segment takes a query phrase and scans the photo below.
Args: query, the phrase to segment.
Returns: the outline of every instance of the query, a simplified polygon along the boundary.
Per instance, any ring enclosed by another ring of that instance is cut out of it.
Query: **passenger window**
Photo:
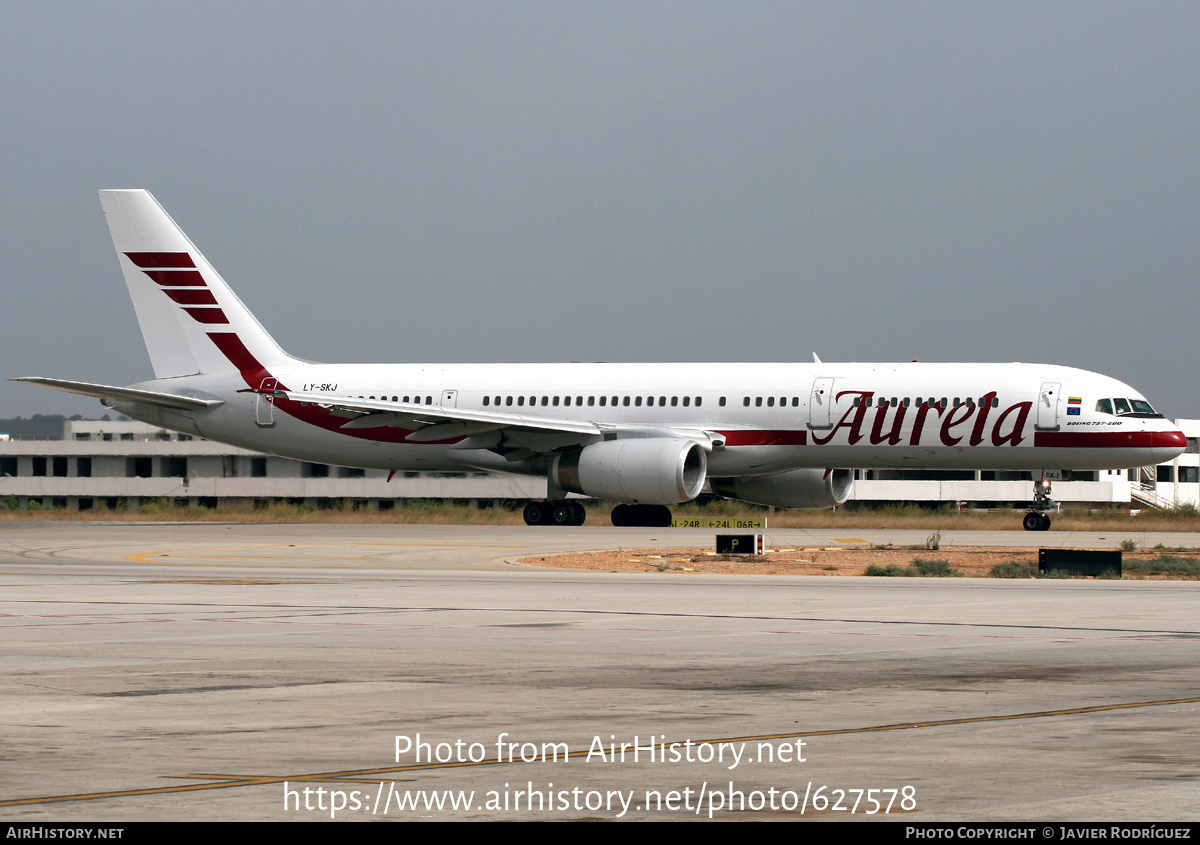
[[[743,403],[745,407],[749,407],[751,402],[751,401],[750,397],[746,396],[748,397],[744,397]]]
[[[483,399],[483,406],[486,407],[489,405],[490,398],[488,396],[484,396]]]
[[[755,406],[757,407],[761,407],[762,405],[762,397],[756,397],[755,400]]]
[[[518,406],[522,406],[524,405],[525,397],[523,396],[518,396],[517,398],[517,402]]]
[[[770,407],[774,407],[775,401],[774,397],[768,397],[767,402],[767,406]]]

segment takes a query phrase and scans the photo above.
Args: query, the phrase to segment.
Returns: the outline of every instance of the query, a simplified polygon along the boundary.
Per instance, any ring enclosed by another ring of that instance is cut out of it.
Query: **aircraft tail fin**
[[[246,373],[285,366],[297,362],[280,348],[189,239],[147,190],[100,190],[101,202],[157,379],[234,370]]]

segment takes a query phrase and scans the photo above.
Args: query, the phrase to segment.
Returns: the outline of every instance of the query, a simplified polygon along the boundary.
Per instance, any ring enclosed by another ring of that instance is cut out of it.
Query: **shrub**
[[[922,577],[953,577],[962,575],[961,571],[953,570],[950,566],[949,561],[943,559],[927,560],[918,558],[913,561],[912,568],[916,570],[916,574]]]
[[[908,571],[902,568],[892,565],[884,567],[876,565],[871,565],[867,567],[865,574],[868,576],[889,577],[905,577],[909,575]]]
[[[1123,568],[1125,572],[1146,575],[1172,575],[1200,577],[1200,561],[1187,559],[1172,555],[1160,555],[1159,557],[1148,561],[1132,561],[1124,563]]]
[[[1014,561],[994,565],[991,571],[991,576],[997,578],[1039,578],[1040,573],[1036,564],[1029,561]]]

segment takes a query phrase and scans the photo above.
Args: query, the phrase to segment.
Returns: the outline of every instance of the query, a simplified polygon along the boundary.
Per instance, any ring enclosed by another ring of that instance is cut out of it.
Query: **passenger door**
[[[1061,383],[1042,383],[1037,403],[1036,428],[1040,430],[1057,430],[1059,426],[1059,410],[1061,387]]]

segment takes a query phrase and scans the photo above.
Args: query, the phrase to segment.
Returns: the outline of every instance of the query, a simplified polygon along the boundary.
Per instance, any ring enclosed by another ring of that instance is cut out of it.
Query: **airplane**
[[[820,508],[841,506],[850,496],[856,469],[909,468],[1032,471],[1034,503],[1022,520],[1026,530],[1048,530],[1051,483],[1072,471],[1137,467],[1165,462],[1186,451],[1186,437],[1131,387],[1104,375],[1064,366],[1018,363],[823,363],[721,363],[321,364],[297,359],[281,349],[149,191],[100,190],[100,199],[154,370],[154,378],[125,388],[38,376],[13,380],[95,397],[118,412],[153,425],[245,448],[318,463],[395,471],[493,471],[545,477],[549,499],[528,503],[523,516],[528,524],[582,525],[585,509],[566,494],[616,501],[614,525],[670,525],[670,505],[695,500],[707,483],[714,494],[774,508]]]

